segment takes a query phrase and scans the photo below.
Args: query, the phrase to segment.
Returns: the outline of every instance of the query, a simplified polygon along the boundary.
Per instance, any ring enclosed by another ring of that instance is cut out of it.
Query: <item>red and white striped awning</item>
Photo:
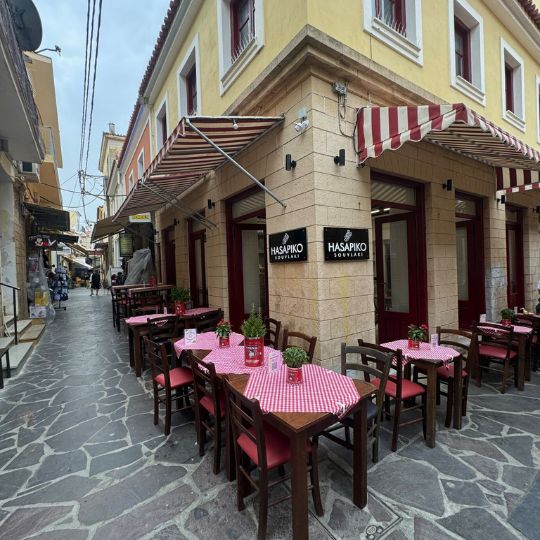
[[[283,116],[277,117],[188,117],[181,120],[145,172],[143,178],[135,185],[114,217],[116,219],[143,212],[155,211],[171,202],[210,172],[223,165],[227,158],[203,137],[196,130],[202,133],[230,157],[234,157],[282,122]]]
[[[521,191],[540,186],[540,152],[500,128],[463,104],[459,103],[448,105],[408,106],[390,107],[366,107],[359,110],[357,120],[359,163],[379,156],[386,150],[398,150],[406,141],[418,142],[424,140],[438,145],[496,168],[497,175],[497,190],[504,190],[508,192]]]

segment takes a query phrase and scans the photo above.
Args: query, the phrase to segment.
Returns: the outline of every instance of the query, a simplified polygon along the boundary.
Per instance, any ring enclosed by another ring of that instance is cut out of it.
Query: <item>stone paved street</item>
[[[143,381],[138,382],[129,368],[127,338],[112,328],[109,297],[90,298],[86,290],[74,290],[64,312],[58,312],[23,371],[0,391],[0,538],[11,540],[27,538],[59,540],[138,538],[171,539],[255,538],[256,515],[252,504],[241,514],[235,508],[235,484],[227,483],[223,473],[216,477],[211,472],[211,456],[198,457],[192,418],[179,417],[169,438],[152,424],[152,401]],[[437,449],[426,449],[417,425],[403,430],[398,454],[389,453],[389,432],[383,434],[381,462],[369,468],[369,507],[362,512],[351,504],[350,454],[334,445],[322,443],[320,473],[325,514],[321,519],[310,513],[311,538],[430,539],[462,538],[496,540],[540,537],[540,377],[536,376],[522,394],[512,390],[504,397],[488,384],[471,390],[469,414],[460,433],[440,427]],[[290,504],[284,503],[270,509],[268,538],[290,538]]]

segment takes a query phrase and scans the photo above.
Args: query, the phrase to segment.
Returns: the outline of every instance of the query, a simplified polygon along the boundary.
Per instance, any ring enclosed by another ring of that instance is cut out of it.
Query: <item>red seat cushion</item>
[[[481,356],[503,360],[506,358],[507,352],[505,348],[499,347],[494,345],[486,344],[479,344],[479,355]],[[510,353],[509,358],[512,359],[517,356],[517,352],[512,350]]]
[[[213,416],[215,416],[215,411],[214,404],[213,400],[209,397],[205,395],[200,401],[200,405],[205,409]],[[223,391],[219,391],[218,396],[220,407],[220,416],[224,418],[225,412],[225,394]]]
[[[437,369],[437,376],[442,379],[446,380],[455,377],[454,370],[454,365],[449,365],[448,367],[442,366]],[[462,377],[466,377],[468,376],[468,372],[467,371],[463,369],[462,372]]]
[[[268,469],[272,469],[291,460],[291,453],[289,439],[270,425],[264,423],[264,431],[266,448],[267,462]],[[237,439],[237,443],[241,448],[256,465],[259,465],[258,458],[257,446],[246,434],[242,433]],[[311,452],[311,443],[308,442],[306,452]],[[249,431],[255,436],[255,429],[250,427]]]
[[[425,393],[425,387],[419,384],[414,382],[407,379],[402,379],[402,399],[408,399]],[[396,394],[397,387],[395,382],[388,380],[386,386],[385,390],[385,394],[395,398]],[[374,378],[371,382],[377,387],[379,386],[380,382],[379,378]]]
[[[169,371],[171,387],[172,389],[180,387],[189,384],[193,383],[193,375],[191,370],[187,368],[183,367],[178,367]],[[164,374],[158,374],[154,379],[156,383],[163,387],[165,386],[165,378]]]

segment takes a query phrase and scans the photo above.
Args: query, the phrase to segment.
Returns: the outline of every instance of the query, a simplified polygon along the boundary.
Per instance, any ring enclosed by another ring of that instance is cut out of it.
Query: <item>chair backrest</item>
[[[150,339],[153,341],[157,341],[161,342],[165,340],[172,339],[179,337],[179,321],[177,317],[168,315],[162,317],[148,318],[147,321],[147,327]]]
[[[515,324],[521,326],[526,326],[534,329],[535,327],[535,322],[540,323],[540,319],[529,314],[525,314],[521,313],[520,314],[516,314],[514,321]]]
[[[224,383],[233,435],[233,439],[236,447],[238,437],[243,434],[256,445],[258,454],[258,460],[259,466],[265,467],[267,463],[266,447],[263,426],[262,412],[258,401],[248,399],[231,385],[229,380],[225,378]]]
[[[295,342],[299,342],[301,343],[300,347],[304,349],[308,356],[308,362],[312,363],[316,345],[317,337],[313,336],[309,336],[303,333],[294,331],[289,331],[287,327],[284,328],[283,336],[282,349],[283,351],[289,347],[293,346],[297,346]],[[296,341],[291,343],[291,337]]]
[[[165,387],[170,387],[170,375],[169,373],[170,369],[167,348],[164,343],[157,343],[149,339],[149,336],[144,336],[143,339],[145,353],[150,365],[152,373],[152,379],[154,380],[156,376],[163,374],[165,381]]]
[[[508,356],[510,353],[512,346],[513,334],[513,330],[512,326],[507,326],[495,323],[482,322],[475,325],[474,327],[479,337],[483,342],[487,342],[492,346],[506,350]]]
[[[190,327],[196,328],[198,333],[215,331],[218,324],[224,317],[223,309],[222,311],[221,309],[216,312],[210,313],[206,316],[186,321],[186,327]],[[187,326],[188,322],[194,326]]]
[[[478,335],[476,331],[471,331],[459,329],[437,327],[436,332],[438,336],[439,345],[449,346],[460,352],[465,362],[464,369],[470,373],[474,369],[478,361]]]
[[[221,404],[218,395],[218,381],[216,375],[215,367],[213,363],[206,363],[197,358],[191,351],[188,351],[188,361],[193,373],[195,397],[198,405],[205,396],[211,400],[214,406],[215,418],[221,418]]]
[[[279,349],[279,340],[281,329],[281,321],[269,317],[264,319],[265,325],[267,329],[267,333],[265,337],[265,344],[270,346],[277,350]]]

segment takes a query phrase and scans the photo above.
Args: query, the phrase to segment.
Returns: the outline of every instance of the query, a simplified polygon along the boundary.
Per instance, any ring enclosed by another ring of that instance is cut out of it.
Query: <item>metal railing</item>
[[[13,297],[13,317],[14,315],[13,324],[14,332],[15,344],[18,344],[18,340],[17,319],[17,302],[16,295],[17,295],[16,291],[20,291],[20,288],[6,283],[0,282],[0,286],[3,286],[12,289]]]

